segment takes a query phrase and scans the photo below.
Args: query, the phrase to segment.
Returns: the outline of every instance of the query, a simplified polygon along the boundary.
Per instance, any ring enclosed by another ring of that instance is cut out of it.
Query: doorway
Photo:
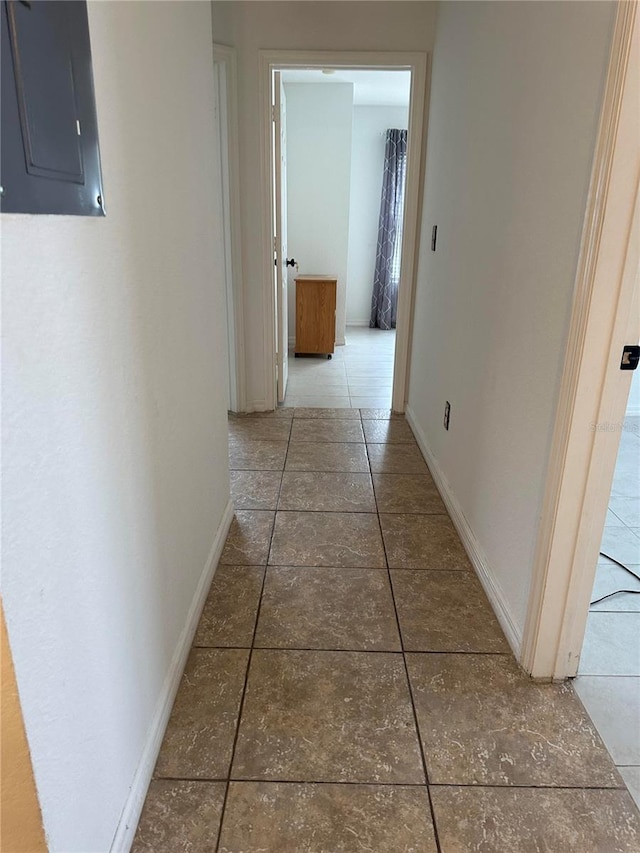
[[[611,490],[590,605],[584,642],[575,687],[637,804],[640,806],[640,644],[640,487],[640,374],[636,373],[633,378],[625,416],[621,422],[601,425],[603,429],[620,436],[616,466]]]
[[[265,291],[268,295],[270,351],[266,357],[272,366],[272,405],[375,408],[404,411],[418,230],[419,180],[423,161],[424,115],[427,57],[423,54],[324,54],[263,51],[261,57],[264,175],[264,208],[272,227],[263,242],[265,262]],[[397,292],[397,319],[382,328],[370,328],[372,292],[375,274],[387,129],[405,131],[406,186],[396,240]],[[326,358],[295,356],[295,280],[298,274],[336,278],[335,349]],[[369,165],[380,159],[378,175]]]
[[[397,303],[400,269],[411,75],[409,71],[326,69],[319,70],[295,69],[281,72],[280,116],[281,120],[281,178],[286,198],[281,210],[286,211],[287,251],[296,266],[286,266],[289,322],[286,397],[281,391],[278,375],[279,399],[285,406],[340,408],[391,408]],[[304,342],[296,342],[297,297],[304,306],[303,295],[295,284],[298,272],[303,275],[318,273],[334,274],[338,280],[331,362],[323,355],[307,356]]]

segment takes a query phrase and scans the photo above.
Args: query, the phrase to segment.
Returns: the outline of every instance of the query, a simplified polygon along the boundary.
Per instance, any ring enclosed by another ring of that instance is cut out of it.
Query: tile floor
[[[583,853],[629,853],[640,849],[640,816],[609,755],[570,684],[534,684],[518,669],[430,477],[404,420],[381,410],[284,408],[270,415],[233,418],[230,423],[233,494],[237,510],[192,647],[132,848],[137,853],[429,853],[576,851]]]
[[[337,346],[331,360],[319,356],[297,357],[290,353],[288,364],[288,380],[285,407],[301,407],[358,408],[362,407],[389,408],[391,403],[395,338],[395,330],[386,331],[361,327],[347,327],[344,346]]]
[[[640,806],[640,595],[621,593],[591,606],[578,676],[574,683],[577,691],[636,801]],[[601,550],[640,575],[640,417],[627,417],[624,424]],[[592,601],[619,589],[640,590],[640,583],[609,559],[601,557],[598,564]]]

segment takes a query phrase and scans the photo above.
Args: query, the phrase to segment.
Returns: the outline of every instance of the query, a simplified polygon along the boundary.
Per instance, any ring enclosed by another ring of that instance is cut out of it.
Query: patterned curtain
[[[370,328],[391,329],[396,327],[397,300],[400,272],[402,233],[402,220],[405,188],[407,141],[407,130],[389,129],[386,133],[386,144],[375,271],[373,287]]]

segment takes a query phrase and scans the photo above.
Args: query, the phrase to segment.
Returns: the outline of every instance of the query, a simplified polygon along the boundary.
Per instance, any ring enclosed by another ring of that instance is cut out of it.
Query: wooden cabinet
[[[337,278],[328,276],[305,275],[296,277],[296,329],[295,354],[326,354],[329,358],[334,351]]]

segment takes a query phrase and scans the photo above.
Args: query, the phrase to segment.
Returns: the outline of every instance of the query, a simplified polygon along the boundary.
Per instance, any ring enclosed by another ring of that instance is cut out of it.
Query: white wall
[[[440,6],[432,78],[426,179],[409,398],[412,414],[487,564],[491,582],[519,636],[523,627],[552,428],[556,407],[573,285],[607,58],[614,5],[595,2],[557,3],[470,3],[445,3]],[[445,401],[451,401],[451,431],[444,432],[442,419]],[[438,224],[438,250],[430,252],[431,227]]]
[[[338,280],[336,307],[336,344],[344,345],[348,246],[353,107],[353,83],[325,84],[285,83],[286,103],[288,235],[288,255],[298,261],[300,274],[336,275]],[[289,274],[289,338],[295,337],[295,271]]]
[[[373,283],[375,268],[379,216],[385,151],[385,131],[390,128],[406,129],[408,125],[408,106],[355,106],[353,114],[352,164],[351,177],[346,312],[346,324],[369,325]]]
[[[213,40],[238,47],[241,200],[242,210],[243,272],[245,280],[244,309],[247,367],[247,399],[249,408],[265,408],[267,367],[265,363],[264,300],[261,260],[257,249],[260,245],[263,224],[260,203],[260,175],[258,85],[258,53],[259,49],[370,51],[428,51],[432,49],[435,27],[436,3],[426,2],[314,2],[253,2],[221,0],[213,3]]]
[[[4,364],[4,539],[3,598],[25,721],[50,850],[62,853],[95,853],[109,850],[190,607],[227,504],[225,301],[214,249],[218,224],[214,213],[211,30],[208,3],[101,3],[89,3],[89,12],[107,217],[100,219],[54,216],[2,216]]]

